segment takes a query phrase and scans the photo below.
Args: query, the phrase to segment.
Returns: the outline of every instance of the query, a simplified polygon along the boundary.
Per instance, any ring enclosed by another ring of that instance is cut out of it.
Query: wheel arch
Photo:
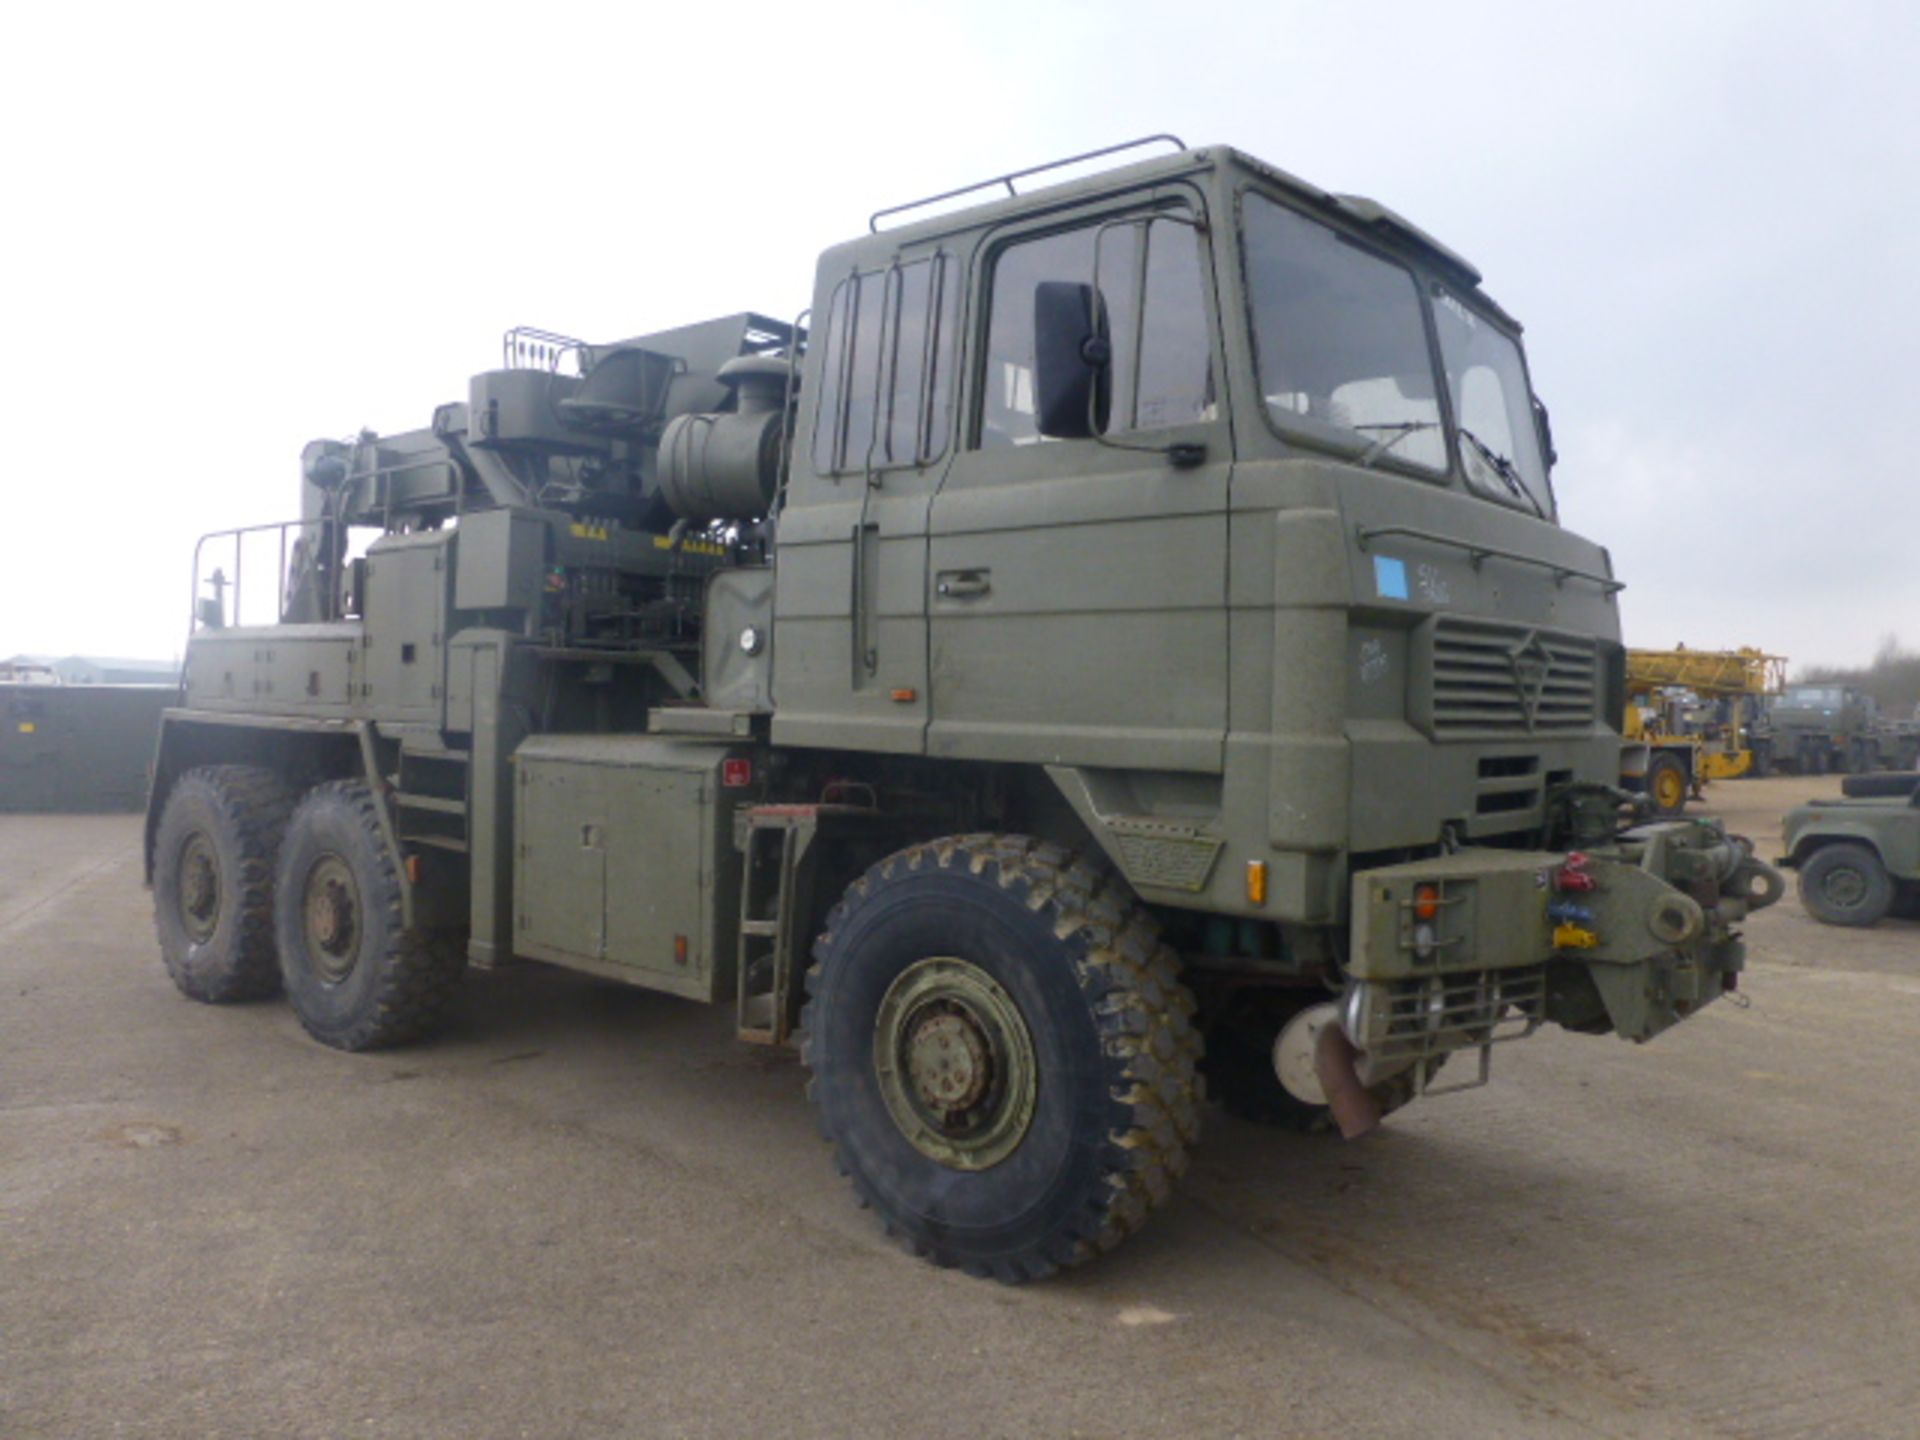
[[[1887,858],[1879,841],[1870,827],[1845,825],[1825,827],[1801,833],[1795,839],[1785,861],[1792,868],[1801,868],[1819,851],[1837,844],[1848,843],[1859,844],[1868,849],[1886,866]]]

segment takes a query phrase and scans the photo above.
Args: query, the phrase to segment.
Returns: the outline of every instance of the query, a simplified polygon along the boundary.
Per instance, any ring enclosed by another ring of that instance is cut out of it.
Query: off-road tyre
[[[1911,795],[1920,784],[1920,772],[1907,771],[1880,771],[1851,775],[1842,780],[1842,795],[1852,798],[1891,798]]]
[[[1895,884],[1877,854],[1868,846],[1853,842],[1837,842],[1820,847],[1800,865],[1798,885],[1802,905],[1818,920],[1836,926],[1863,927],[1874,925],[1887,915],[1895,898]]]
[[[376,797],[361,781],[335,781],[309,790],[292,815],[281,850],[276,886],[275,927],[282,977],[289,1001],[307,1032],[326,1045],[351,1052],[382,1048],[424,1038],[440,1026],[465,963],[465,948],[457,934],[412,932],[403,925],[402,879],[380,824]],[[322,903],[330,886],[345,897],[336,908]],[[336,927],[328,932],[315,914],[329,910]],[[339,943],[339,953],[331,953],[322,936]]]
[[[1040,1278],[1113,1249],[1167,1201],[1198,1135],[1202,1095],[1194,1001],[1149,916],[1110,870],[1055,845],[1020,836],[977,834],[927,841],[883,858],[849,886],[815,945],[803,1017],[803,1059],[812,1072],[807,1090],[822,1132],[861,1204],[877,1210],[890,1235],[935,1264],[1010,1283]],[[896,1119],[878,1064],[879,1026],[891,997],[929,962],[962,964],[985,976],[1017,1009],[1029,1037],[1034,1084],[1031,1118],[1003,1158],[975,1169],[929,1154]]]
[[[1301,1009],[1330,998],[1320,993],[1288,990],[1248,990],[1228,1002],[1206,1030],[1203,1070],[1208,1095],[1226,1112],[1244,1120],[1302,1134],[1335,1134],[1338,1130],[1330,1107],[1306,1102],[1288,1091],[1273,1071],[1272,1045],[1280,1029]],[[1415,1074],[1409,1069],[1369,1089],[1384,1118],[1416,1097]],[[1446,1057],[1428,1062],[1429,1080]]]
[[[273,931],[273,893],[278,852],[295,797],[291,788],[275,771],[263,766],[236,764],[194,768],[179,777],[168,795],[155,836],[153,882],[155,928],[165,965],[176,987],[186,996],[205,1003],[221,1004],[272,997],[281,987]]]
[[[1655,818],[1670,819],[1683,816],[1690,786],[1686,766],[1675,754],[1657,751],[1650,757],[1644,780],[1645,792],[1652,803],[1652,812]]]

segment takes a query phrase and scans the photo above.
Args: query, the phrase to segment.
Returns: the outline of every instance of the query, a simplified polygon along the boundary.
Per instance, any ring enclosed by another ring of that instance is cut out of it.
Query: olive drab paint
[[[1647,1039],[1736,984],[1741,916],[1778,895],[1777,876],[1707,822],[1620,829],[1620,587],[1605,549],[1560,527],[1548,473],[1552,450],[1518,335],[1468,262],[1381,204],[1328,192],[1234,150],[1177,148],[1081,177],[933,215],[906,206],[821,257],[806,328],[748,313],[605,345],[518,329],[503,360],[414,433],[310,444],[303,458],[301,519],[283,529],[275,624],[237,623],[247,600],[207,585],[223,537],[204,540],[183,702],[165,718],[149,835],[180,773],[233,758],[373,784],[405,876],[408,924],[461,932],[476,965],[530,957],[739,1007],[743,1037],[778,1041],[794,1032],[808,951],[849,880],[890,850],[1003,833],[1103,857],[1157,922],[1206,1018],[1229,984],[1334,1000],[1366,1083],[1407,1076],[1415,1093],[1449,1052],[1476,1052],[1547,1022]]]

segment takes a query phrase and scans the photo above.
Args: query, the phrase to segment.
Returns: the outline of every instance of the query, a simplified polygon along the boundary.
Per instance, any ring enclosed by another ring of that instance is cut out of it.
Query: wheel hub
[[[992,1078],[991,1043],[973,1016],[963,1011],[927,1015],[917,1023],[907,1043],[908,1070],[916,1098],[928,1109],[953,1114],[972,1108],[984,1096]]]
[[[925,1155],[959,1170],[981,1170],[998,1163],[1016,1149],[1031,1124],[1039,1087],[1031,1035],[1014,998],[979,966],[955,957],[932,957],[908,967],[887,989],[875,1021],[874,1069],[881,1095],[902,1135]]]
[[[187,930],[195,940],[205,942],[217,926],[220,904],[217,862],[210,842],[205,835],[196,833],[189,838],[181,855],[179,878],[179,889],[183,916]]]
[[[304,910],[308,942],[321,977],[328,983],[337,983],[353,970],[359,946],[360,908],[357,889],[350,870],[338,856],[329,855],[322,858],[309,873],[304,896]]]
[[[1867,887],[1864,877],[1856,870],[1843,865],[1830,871],[1825,878],[1822,887],[1826,899],[1837,908],[1851,908],[1862,903],[1867,893]]]

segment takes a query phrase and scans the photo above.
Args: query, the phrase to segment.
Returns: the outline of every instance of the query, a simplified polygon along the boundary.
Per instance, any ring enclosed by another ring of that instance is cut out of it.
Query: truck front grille
[[[1582,731],[1594,724],[1599,677],[1594,640],[1498,621],[1436,616],[1422,627],[1420,650],[1429,684],[1415,718],[1433,737],[1453,739],[1526,736]]]

